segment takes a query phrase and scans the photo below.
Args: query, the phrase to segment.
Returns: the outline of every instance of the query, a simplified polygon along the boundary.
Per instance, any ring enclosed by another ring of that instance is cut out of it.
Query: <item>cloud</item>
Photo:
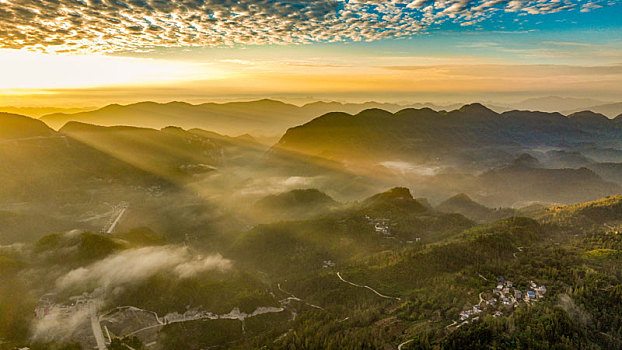
[[[126,285],[143,281],[158,273],[167,271],[179,278],[190,278],[202,272],[212,270],[225,271],[231,268],[232,262],[217,254],[204,257],[192,253],[187,247],[171,246],[159,246],[126,250],[98,261],[90,265],[72,270],[61,277],[56,282],[56,291],[60,292],[68,288],[81,287],[85,292],[81,298],[74,299],[71,305],[43,304],[39,306],[47,308],[45,315],[41,318],[34,321],[32,325],[33,339],[47,341],[65,341],[79,337],[76,333],[86,329],[90,331],[90,319],[93,313],[102,308],[106,303],[106,297]],[[96,288],[91,293],[91,287]]]
[[[115,287],[144,280],[158,273],[165,271],[171,271],[180,278],[188,278],[205,271],[212,270],[228,270],[232,264],[230,260],[225,259],[219,255],[215,255],[204,257],[192,254],[187,247],[164,246],[162,247],[148,247],[126,250],[96,262],[88,266],[72,270],[57,280],[56,287],[61,290],[73,287],[89,285],[94,285],[105,290],[109,290]]]
[[[604,6],[597,1],[593,1],[589,2],[586,2],[586,3],[582,5],[580,12],[589,12],[595,9],[601,8]]]
[[[390,1],[368,0],[191,0],[142,0],[0,0],[0,48],[37,50],[47,52],[104,52],[139,51],[162,47],[228,46],[239,44],[293,44],[315,42],[364,41],[413,36],[435,25],[450,21],[458,24],[469,25],[484,21],[499,11],[544,14],[574,9],[582,4],[582,12],[602,6],[594,2],[584,3],[580,0],[397,0]]]
[[[289,191],[296,189],[309,188],[322,188],[327,183],[329,179],[323,176],[306,177],[298,176],[294,176],[290,177],[266,177],[259,179],[255,179],[245,184],[238,193],[242,196],[252,196],[257,197]]]

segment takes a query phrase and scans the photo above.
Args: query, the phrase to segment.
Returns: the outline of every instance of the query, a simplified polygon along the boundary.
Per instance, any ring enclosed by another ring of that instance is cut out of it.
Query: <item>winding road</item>
[[[292,300],[298,301],[303,303],[311,307],[319,309],[324,310],[322,307],[309,303],[304,300],[297,297],[291,293],[286,291],[282,289],[280,283],[278,283],[277,286],[279,290],[285,294],[289,295],[290,296],[285,299],[280,301],[280,302]]]
[[[371,291],[380,297],[388,299],[402,300],[400,299],[402,298],[389,296],[382,294],[371,287],[366,285],[360,285],[346,280],[341,276],[340,272],[337,272],[337,275],[340,280],[346,283],[356,287],[369,289]]]
[[[404,346],[414,341],[414,339],[412,339],[405,341],[398,345],[397,349],[400,350],[402,350],[403,346]]]
[[[131,336],[149,329],[152,329],[157,327],[161,327],[168,324],[202,320],[208,320],[227,319],[244,321],[245,319],[268,313],[278,313],[284,311],[284,308],[280,308],[268,306],[269,307],[257,307],[253,312],[249,314],[240,311],[237,307],[227,314],[214,314],[210,312],[200,312],[191,316],[181,315],[172,318],[169,314],[161,318],[154,312],[133,307],[123,307],[126,308],[131,308],[155,314],[157,323],[131,332],[122,336],[125,337]]]
[[[451,324],[445,327],[445,328],[449,328],[457,324],[458,322],[454,320]]]

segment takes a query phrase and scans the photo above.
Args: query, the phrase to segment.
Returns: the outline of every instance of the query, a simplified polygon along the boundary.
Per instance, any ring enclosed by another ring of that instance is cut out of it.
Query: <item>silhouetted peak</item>
[[[538,159],[526,153],[523,153],[513,161],[513,165],[534,168],[540,167],[540,163]]]
[[[175,126],[168,126],[166,127],[161,129],[161,131],[165,132],[174,133],[184,133],[185,131],[183,128]]]
[[[237,139],[241,141],[256,143],[257,143],[257,139],[255,138],[251,135],[247,133],[234,137]]]
[[[428,107],[417,109],[419,108],[406,108],[399,111],[394,114],[397,116],[403,116],[424,115],[434,115],[438,114],[438,112]]]
[[[336,204],[337,202],[332,198],[320,190],[313,188],[308,189],[296,189],[278,194],[269,195],[259,200],[255,205],[262,206],[270,206],[281,207],[305,205],[314,204]]]
[[[472,209],[479,209],[477,210],[485,209],[485,207],[479,203],[473,200],[465,193],[459,193],[442,202],[438,205],[437,209],[441,211],[449,212],[453,212],[464,213],[456,209],[463,209],[467,208]]]
[[[380,193],[368,198],[366,201],[372,201],[380,199],[399,199],[414,200],[414,199],[409,189],[404,187],[396,187],[384,192]]]
[[[452,201],[457,202],[455,201],[466,202],[473,202],[473,201],[467,194],[463,193],[459,193],[449,198],[447,201]]]
[[[339,102],[333,101],[318,101],[309,103],[303,105],[303,107],[322,106],[342,106],[343,104]]]
[[[409,189],[404,187],[395,187],[384,193],[388,196],[395,197],[393,198],[408,199],[413,199],[413,197]]]
[[[607,117],[602,114],[589,111],[582,111],[574,113],[568,115],[568,118],[576,121],[582,122],[593,123],[601,123],[605,122],[606,123],[610,121]]]
[[[397,212],[412,212],[417,213],[422,212],[426,212],[428,209],[423,205],[414,199],[408,188],[400,187],[396,187],[387,191],[372,196],[366,199],[362,203],[363,207],[369,210],[378,211],[388,214],[394,214]]]
[[[263,105],[287,105],[287,104],[281,101],[270,99],[265,98],[267,99],[263,99],[247,102],[250,103],[255,103]]]
[[[459,109],[460,112],[467,113],[469,113],[492,114],[490,115],[496,114],[495,112],[483,105],[479,103],[471,103],[473,104],[469,104],[465,105]]]
[[[393,116],[393,114],[385,110],[378,108],[371,108],[362,111],[355,115],[358,117],[389,117]]]

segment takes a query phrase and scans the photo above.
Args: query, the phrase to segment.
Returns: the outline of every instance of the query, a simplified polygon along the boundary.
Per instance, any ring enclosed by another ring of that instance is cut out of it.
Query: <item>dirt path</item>
[[[304,300],[297,297],[291,293],[286,291],[282,289],[280,283],[278,283],[277,286],[279,290],[285,294],[289,295],[289,297],[285,299],[280,301],[281,302],[285,302],[285,303],[290,300],[293,300],[301,302],[311,307],[323,310],[325,309],[321,307],[320,306],[309,303]]]
[[[366,285],[360,285],[346,280],[341,276],[340,272],[337,272],[337,275],[340,280],[346,283],[356,287],[369,289],[370,290],[374,293],[380,297],[388,299],[402,300],[400,299],[402,298],[389,296],[382,294],[371,287]]]
[[[402,347],[414,341],[414,339],[412,339],[405,341],[398,345],[397,349],[400,350],[402,350]]]

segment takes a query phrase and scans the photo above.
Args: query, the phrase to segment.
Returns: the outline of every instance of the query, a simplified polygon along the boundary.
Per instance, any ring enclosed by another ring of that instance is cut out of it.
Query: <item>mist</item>
[[[193,254],[188,247],[166,246],[160,247],[146,247],[126,250],[105,258],[90,265],[72,270],[56,281],[56,286],[59,290],[94,285],[107,290],[130,283],[138,283],[150,277],[163,271],[169,271],[179,278],[190,278],[201,272],[212,270],[225,271],[232,267],[232,262],[218,254],[207,256]]]

